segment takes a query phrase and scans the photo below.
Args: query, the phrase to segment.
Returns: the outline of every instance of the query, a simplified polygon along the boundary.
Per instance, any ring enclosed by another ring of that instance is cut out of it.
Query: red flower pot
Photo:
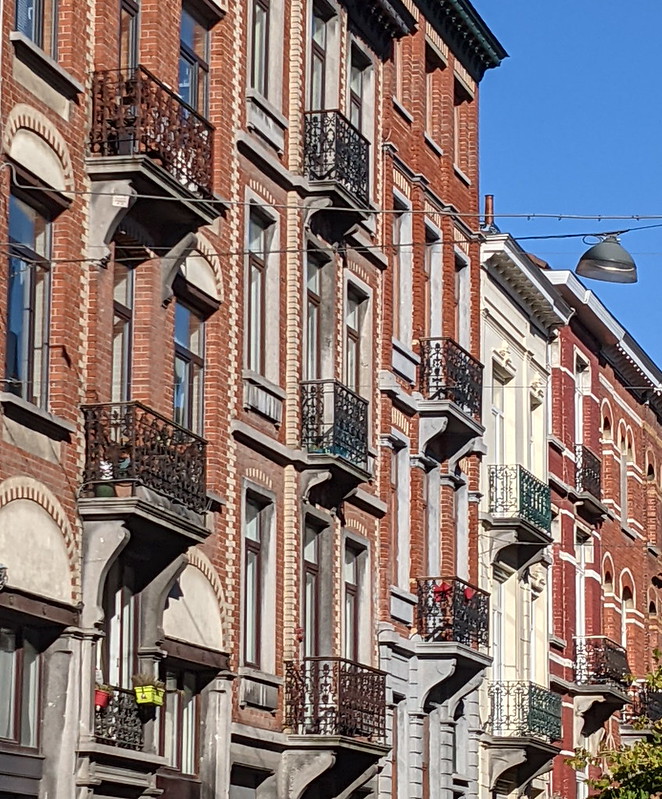
[[[94,697],[95,707],[99,709],[102,709],[107,707],[109,703],[111,694],[108,691],[97,689],[96,688]]]

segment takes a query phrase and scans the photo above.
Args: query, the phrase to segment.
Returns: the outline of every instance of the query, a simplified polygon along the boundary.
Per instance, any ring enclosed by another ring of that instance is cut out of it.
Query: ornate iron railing
[[[579,444],[575,446],[576,482],[576,490],[581,493],[588,493],[600,501],[601,498],[601,459],[596,455],[586,446]]]
[[[86,461],[83,481],[85,485],[111,486],[115,483],[141,484],[183,504],[194,511],[201,512],[206,511],[206,441],[138,402],[92,405],[82,407],[85,423]]]
[[[432,400],[445,399],[453,402],[475,419],[480,419],[482,402],[482,379],[483,365],[453,340],[449,338],[424,338],[420,343],[421,364],[420,369],[420,388],[426,399]]]
[[[551,531],[551,494],[549,486],[542,482],[528,471],[519,465],[509,466],[494,465],[489,467],[490,511],[493,515],[508,518],[520,518],[548,533]]]
[[[559,740],[561,736],[561,721],[562,703],[561,696],[539,685],[524,681],[509,681],[488,683],[488,693],[490,701],[490,716],[485,727],[491,735],[503,737],[531,737],[551,742]]]
[[[640,720],[644,723],[649,722],[653,723],[662,720],[662,691],[651,687],[645,684],[638,683],[632,686],[630,694],[631,698],[631,704],[622,710],[623,720],[627,723],[633,723]]]
[[[363,205],[369,205],[369,159],[370,143],[341,112],[334,110],[307,112],[305,118],[304,149],[305,172],[311,182],[335,182],[341,185]]]
[[[108,70],[94,72],[92,82],[92,106],[91,153],[106,156],[144,155],[154,160],[188,190],[202,197],[211,197],[213,185],[213,126],[202,116],[144,67],[139,66],[130,71]]]
[[[290,661],[286,663],[285,702],[285,727],[299,735],[342,736],[366,738],[378,742],[384,741],[386,729],[386,676],[384,672],[340,658],[310,657],[300,662]]]
[[[612,640],[604,636],[588,636],[575,638],[575,660],[574,665],[575,683],[585,685],[612,685],[623,688],[628,685],[627,677],[629,673],[629,667],[625,648]]]
[[[366,471],[368,467],[368,402],[347,387],[334,380],[304,382],[301,385],[302,427],[302,447],[310,453],[327,454],[338,456]]]
[[[439,642],[455,642],[477,649],[488,646],[489,642],[489,594],[455,577],[425,577],[417,580],[418,603],[417,608],[417,624],[418,632],[424,640]]]
[[[141,750],[144,742],[143,731],[143,725],[134,692],[118,688],[114,688],[107,707],[95,709],[94,732],[97,742],[126,749]]]

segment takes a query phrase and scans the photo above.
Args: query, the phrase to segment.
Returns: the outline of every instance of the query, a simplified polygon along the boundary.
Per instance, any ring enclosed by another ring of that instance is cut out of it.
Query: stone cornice
[[[479,82],[487,69],[497,67],[508,54],[470,2],[466,0],[414,0],[426,17],[473,79]]]
[[[391,41],[413,33],[417,22],[402,0],[342,0],[357,31],[381,57],[386,57],[390,50]]]

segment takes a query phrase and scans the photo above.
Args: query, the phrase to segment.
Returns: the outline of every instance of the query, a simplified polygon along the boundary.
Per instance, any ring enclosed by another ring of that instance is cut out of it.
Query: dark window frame
[[[250,87],[264,97],[268,97],[269,87],[269,56],[271,32],[271,0],[253,0],[252,7],[251,34],[251,47],[250,56],[251,60],[250,71]],[[257,32],[255,23],[256,17],[256,10],[259,6],[265,16],[264,51],[264,57],[265,61],[262,65],[257,65],[256,36]],[[263,67],[262,68],[259,75],[257,74],[259,66]]]
[[[134,0],[121,0],[119,11],[118,40],[118,59],[119,69],[128,73],[127,78],[136,69],[138,65],[140,14],[139,4]],[[124,53],[122,45],[122,17],[125,12],[128,16],[130,21],[129,26],[129,51]],[[126,62],[124,62],[126,56]]]
[[[58,30],[58,0],[33,0],[32,3],[34,35],[29,35],[19,27],[19,9],[22,3],[30,4],[30,0],[15,0],[14,29],[22,33],[54,60],[57,60]],[[51,19],[50,30],[50,46],[44,46],[46,29],[45,20],[46,7],[50,4]]]
[[[245,326],[246,342],[246,367],[262,376],[266,372],[266,298],[269,244],[268,239],[271,229],[275,221],[257,212],[252,206],[249,218],[249,238],[250,236],[250,227],[254,222],[259,225],[262,231],[262,238],[263,248],[260,254],[250,249],[250,240],[247,248],[248,252],[246,290],[246,308],[247,322]],[[260,292],[258,309],[253,308],[252,295],[252,279],[254,271],[258,274]],[[259,326],[259,335],[255,337],[254,322],[257,318]],[[257,359],[253,361],[253,346],[257,342]]]
[[[260,670],[262,663],[262,613],[264,597],[263,584],[265,561],[265,549],[268,545],[271,501],[251,491],[247,491],[244,500],[244,516],[242,533],[244,550],[242,579],[244,591],[244,597],[242,615],[242,661],[245,666]],[[258,540],[249,539],[246,533],[246,511],[249,504],[253,505],[256,510]],[[247,580],[249,555],[254,557],[256,580],[256,592],[250,604],[247,600]],[[253,650],[254,658],[250,658],[248,653],[249,645],[247,634],[249,628],[248,615],[252,608],[255,613],[253,628],[253,639],[250,643]]]
[[[180,421],[180,426],[197,434],[202,434],[204,427],[205,384],[206,338],[205,316],[196,306],[185,298],[177,295],[175,299],[175,312],[178,305],[198,319],[201,341],[200,345],[201,355],[176,341],[176,330],[174,340],[174,362],[173,367],[175,367],[178,359],[186,364],[188,379],[186,387],[187,396],[185,425]],[[195,399],[195,384],[197,379],[200,383],[200,394],[196,404]],[[176,398],[176,391],[173,391],[173,412],[176,418],[178,409],[174,405]],[[172,377],[176,377],[176,368]],[[175,380],[172,385],[176,385]]]
[[[43,631],[21,620],[10,620],[0,616],[0,628],[8,630],[13,634],[15,643],[13,652],[14,660],[14,690],[11,697],[13,704],[11,715],[13,729],[11,738],[0,737],[0,747],[15,747],[19,750],[39,751],[42,737],[42,705],[44,693],[44,673],[43,652],[45,648]],[[27,637],[28,630],[36,637],[33,645],[37,653],[36,661],[37,675],[37,688],[34,703],[34,744],[27,744],[22,741],[22,722],[24,695],[24,676],[25,661],[24,642]],[[3,701],[7,699],[4,695]]]
[[[161,709],[159,720],[159,745],[161,757],[166,757],[166,715],[168,707],[168,694],[177,693],[183,690],[184,674],[193,675],[195,682],[195,689],[193,695],[194,709],[194,754],[193,759],[197,767],[195,771],[191,772],[182,770],[183,750],[182,744],[183,714],[184,710],[181,701],[178,703],[176,719],[173,732],[173,739],[175,743],[176,754],[175,758],[177,765],[168,764],[163,767],[165,771],[189,778],[199,777],[200,769],[200,761],[202,750],[201,744],[202,704],[201,700],[202,676],[199,669],[167,659],[160,667],[160,677],[166,684],[165,704]],[[177,689],[170,691],[167,687],[167,680],[170,675],[176,675]]]
[[[201,54],[195,51],[192,47],[182,40],[180,31],[180,41],[179,62],[185,61],[192,68],[192,80],[188,104],[199,113],[206,116],[209,111],[209,88],[210,70],[209,65],[211,41],[211,33],[208,25],[195,9],[186,3],[182,7],[182,20],[184,12],[198,25],[204,30],[204,48],[205,52]],[[202,103],[198,103],[201,80],[203,89]]]

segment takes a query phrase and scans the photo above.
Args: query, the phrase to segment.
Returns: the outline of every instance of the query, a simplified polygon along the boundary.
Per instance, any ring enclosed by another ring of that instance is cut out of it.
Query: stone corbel
[[[456,671],[457,663],[454,658],[442,660],[436,657],[424,658],[419,657],[416,672],[417,705],[412,712],[423,713],[428,696],[435,688],[449,679]]]
[[[330,470],[312,470],[301,475],[301,483],[303,502],[310,502],[310,493],[312,489],[323,484],[332,479],[332,474]]]
[[[501,775],[513,768],[522,764],[527,761],[526,750],[523,748],[512,748],[510,747],[501,749],[496,752],[493,748],[490,752],[488,773],[491,790],[496,790],[496,785]]]
[[[448,425],[448,418],[445,416],[437,416],[421,416],[419,420],[419,446],[422,453],[427,453],[431,443],[441,436],[445,432]]]
[[[380,765],[379,763],[374,763],[341,792],[337,795],[336,799],[349,799],[354,793],[356,791],[364,785],[378,773]]]
[[[624,703],[614,703],[607,701],[599,694],[583,696],[576,696],[574,702],[576,724],[577,728],[575,732],[580,734],[585,740],[589,741],[603,730],[606,722]]]
[[[188,233],[162,257],[162,303],[164,306],[168,305],[174,296],[173,289],[173,283],[182,264],[185,260],[198,246],[198,239],[196,233]]]
[[[113,180],[95,183],[93,189],[90,200],[89,225],[89,238],[88,245],[93,257],[101,261],[110,255],[109,245],[119,225],[129,212],[137,199],[137,193],[129,180]]]
[[[300,799],[312,783],[335,764],[336,756],[331,750],[312,751],[308,750],[290,750],[284,752],[281,758],[277,778],[277,793],[278,799]]]
[[[173,561],[158,574],[140,594],[140,628],[139,649],[145,651],[155,651],[159,649],[163,640],[163,616],[165,609],[166,599],[174,584],[188,564],[188,557],[183,553]]]
[[[103,601],[103,591],[109,570],[129,541],[130,533],[121,520],[111,521],[92,521],[84,523],[83,540],[82,597],[81,627],[88,629],[98,627],[104,622]]]

